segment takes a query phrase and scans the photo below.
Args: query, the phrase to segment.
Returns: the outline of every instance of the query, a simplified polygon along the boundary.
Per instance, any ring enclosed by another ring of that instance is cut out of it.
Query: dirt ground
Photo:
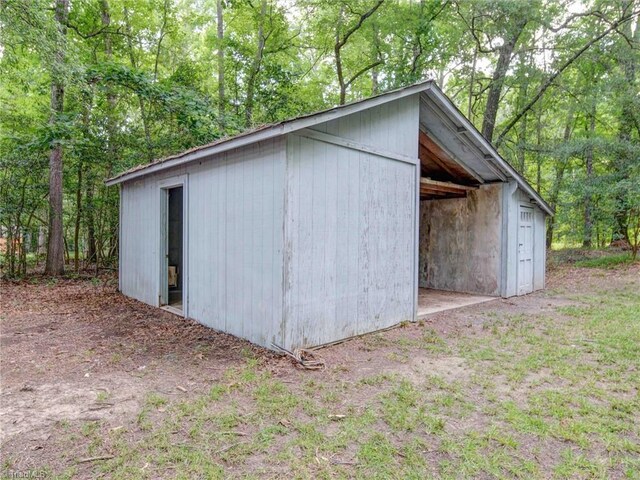
[[[422,349],[399,361],[392,360],[407,351],[397,348],[405,340],[424,336],[425,329],[444,341],[488,335],[487,323],[497,315],[554,315],[559,307],[575,304],[575,295],[586,294],[605,285],[610,288],[636,281],[640,274],[637,265],[618,270],[598,270],[557,268],[550,272],[547,290],[526,296],[494,301],[432,315],[423,322],[351,340],[319,351],[328,366],[322,373],[296,369],[289,360],[230,336],[124,297],[116,291],[117,282],[113,275],[55,281],[37,276],[18,282],[4,281],[0,286],[1,358],[0,434],[2,459],[10,459],[13,471],[43,468],[59,473],[87,456],[81,448],[69,453],[69,443],[61,442],[61,425],[84,425],[88,422],[99,422],[105,430],[125,428],[135,432],[136,421],[151,391],[173,401],[194,399],[206,393],[212,385],[225,381],[225,373],[253,358],[261,369],[295,391],[313,379],[338,383],[355,382],[385,373],[406,377],[421,376],[427,371],[453,382],[469,377],[464,358],[453,355],[436,355]],[[88,464],[80,463],[75,478],[90,478],[93,474]]]

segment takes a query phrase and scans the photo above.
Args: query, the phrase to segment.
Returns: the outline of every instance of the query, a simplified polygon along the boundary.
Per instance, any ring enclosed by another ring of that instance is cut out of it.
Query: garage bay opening
[[[499,274],[501,243],[501,211],[502,187],[500,183],[486,184],[471,171],[467,170],[457,162],[426,131],[420,131],[420,142],[421,177],[420,182],[419,231],[418,318],[432,313],[491,300],[500,294]]]

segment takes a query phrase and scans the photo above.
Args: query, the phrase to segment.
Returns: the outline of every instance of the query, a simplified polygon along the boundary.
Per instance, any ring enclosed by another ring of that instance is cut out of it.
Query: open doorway
[[[460,164],[426,132],[420,131],[420,152],[421,168],[419,215],[419,234],[418,301],[417,312],[418,318],[437,312],[488,301],[499,295],[500,280],[498,276],[500,269],[502,184],[498,183],[486,184],[479,176]]]
[[[166,223],[165,267],[162,278],[164,294],[163,303],[171,309],[183,313],[184,297],[184,214],[184,190],[182,186],[166,189]]]

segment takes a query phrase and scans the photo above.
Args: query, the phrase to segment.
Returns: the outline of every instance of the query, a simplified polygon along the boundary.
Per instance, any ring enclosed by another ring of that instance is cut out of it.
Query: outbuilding
[[[269,348],[316,346],[415,320],[445,304],[466,304],[478,300],[526,294],[545,287],[545,218],[553,212],[543,199],[497,152],[433,82],[429,81],[335,108],[256,129],[135,168],[106,181],[108,185],[120,185],[120,242],[119,289],[126,295]]]

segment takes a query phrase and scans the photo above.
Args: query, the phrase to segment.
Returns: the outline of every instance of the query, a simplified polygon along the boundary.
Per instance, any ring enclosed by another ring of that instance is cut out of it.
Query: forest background
[[[23,275],[32,264],[44,261],[47,275],[85,268],[109,268],[118,264],[118,189],[105,187],[104,179],[131,167],[258,126],[307,113],[433,78],[503,155],[557,211],[548,223],[547,246],[556,248],[573,247],[637,246],[640,233],[640,0],[460,0],[0,0],[0,226],[3,273],[8,276]]]

